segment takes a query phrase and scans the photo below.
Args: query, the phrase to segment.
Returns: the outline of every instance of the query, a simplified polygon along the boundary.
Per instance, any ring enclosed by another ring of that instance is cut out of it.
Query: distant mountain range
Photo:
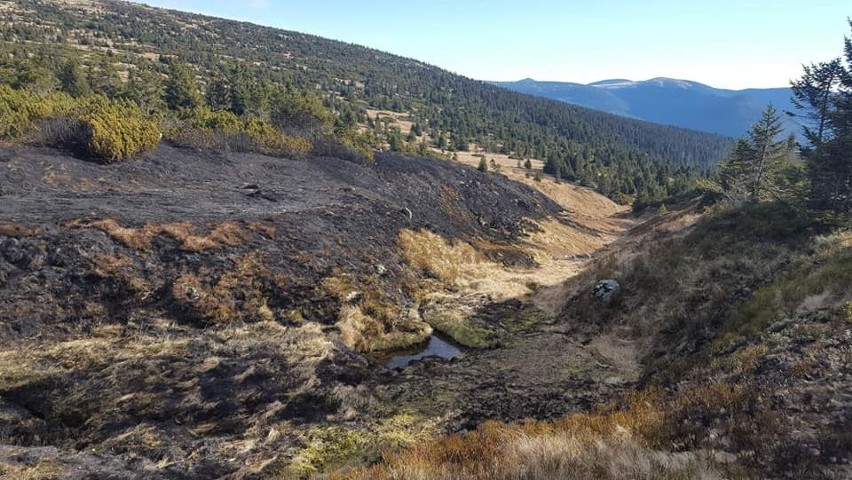
[[[646,81],[633,81],[621,79],[606,80],[589,84],[562,82],[543,82],[527,79],[515,82],[491,82],[497,85],[517,92],[544,97],[632,118],[735,137],[743,136],[758,118],[767,104],[772,103],[780,111],[793,110],[790,100],[791,90],[787,88],[732,90],[718,89],[693,81],[664,78],[656,78]],[[788,130],[798,134],[799,128],[791,117],[783,115]]]

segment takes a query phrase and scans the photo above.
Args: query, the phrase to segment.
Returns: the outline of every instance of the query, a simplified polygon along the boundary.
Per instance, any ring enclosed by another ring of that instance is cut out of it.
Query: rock
[[[621,289],[619,282],[613,279],[606,279],[598,282],[593,289],[593,296],[608,306],[619,296]]]
[[[26,251],[20,244],[19,240],[12,238],[8,238],[0,244],[0,250],[7,261],[14,264],[22,263],[26,256]]]

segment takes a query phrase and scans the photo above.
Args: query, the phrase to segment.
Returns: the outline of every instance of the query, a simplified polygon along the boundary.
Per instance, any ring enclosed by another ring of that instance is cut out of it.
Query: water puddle
[[[388,368],[393,369],[406,366],[412,362],[431,356],[436,356],[445,359],[452,359],[462,354],[461,350],[447,341],[443,340],[437,336],[432,335],[429,340],[428,344],[424,347],[416,349],[397,352],[388,358],[385,363]]]

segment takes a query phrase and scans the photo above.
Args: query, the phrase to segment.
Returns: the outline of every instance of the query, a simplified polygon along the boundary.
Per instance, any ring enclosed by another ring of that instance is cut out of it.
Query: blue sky
[[[400,0],[211,0],[143,0],[146,4],[248,21],[355,43],[421,60],[470,77],[486,80],[516,80],[527,77],[543,80],[589,82],[612,78],[640,80],[661,76],[694,80],[720,88],[784,87],[801,72],[801,64],[830,59],[842,53],[844,35],[851,34],[845,18],[852,15],[852,2],[832,0],[793,1],[721,0],[585,0],[440,0],[422,1]]]

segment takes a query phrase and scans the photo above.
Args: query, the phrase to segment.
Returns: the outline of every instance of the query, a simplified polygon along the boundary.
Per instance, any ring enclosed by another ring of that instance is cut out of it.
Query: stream
[[[404,367],[413,362],[431,356],[436,356],[445,359],[451,359],[457,357],[462,353],[460,349],[435,335],[431,335],[428,344],[424,347],[417,349],[401,351],[394,354],[387,359],[386,366],[391,369]]]

